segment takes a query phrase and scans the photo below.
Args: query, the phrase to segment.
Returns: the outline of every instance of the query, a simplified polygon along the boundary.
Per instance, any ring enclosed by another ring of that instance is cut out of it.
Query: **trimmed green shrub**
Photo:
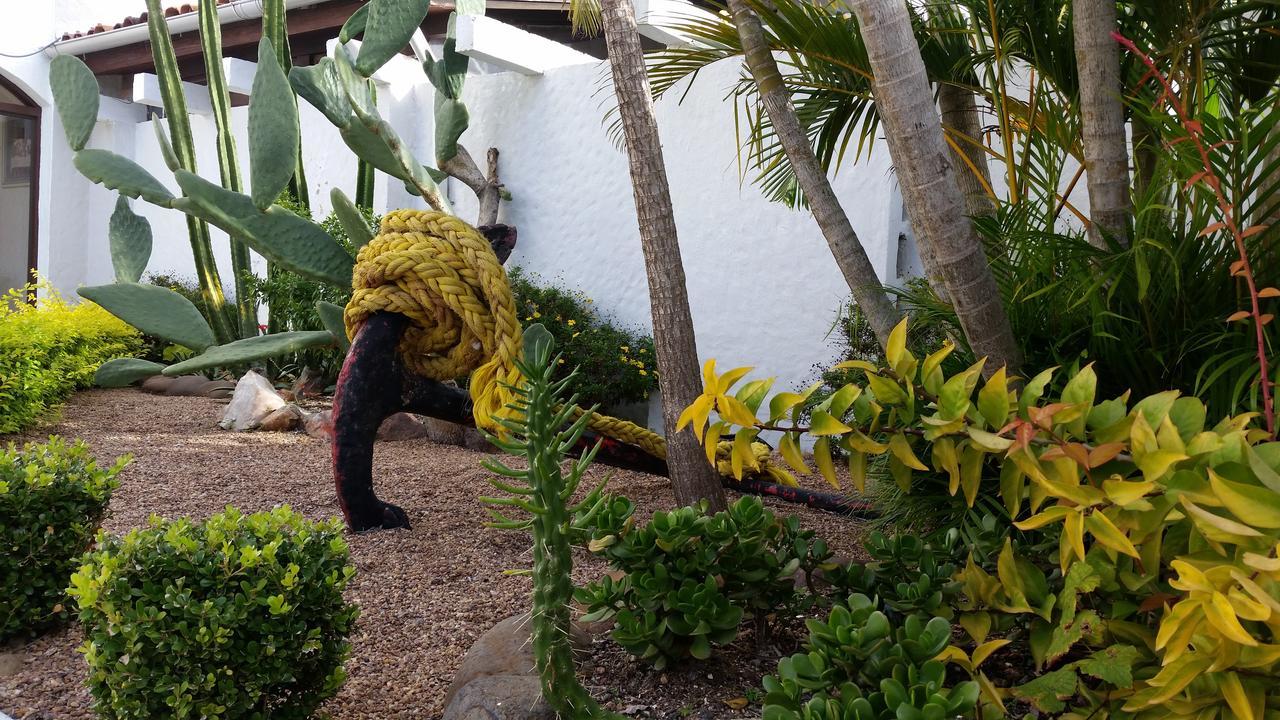
[[[118,537],[99,534],[99,547],[71,579],[86,637],[82,648],[90,668],[88,681],[99,716],[116,720],[152,718],[307,718],[346,681],[343,665],[359,608],[343,600],[342,592],[354,574],[340,521],[310,522],[285,506],[247,516],[231,507],[201,523],[153,518],[149,526]]]
[[[583,408],[598,405],[606,410],[645,401],[657,386],[657,366],[652,336],[619,326],[595,308],[593,300],[580,291],[563,289],[515,266],[508,273],[519,318],[525,323],[540,322],[550,331],[563,355],[556,379],[564,378],[576,366],[578,374],[574,384]]]
[[[12,433],[31,427],[60,405],[74,390],[89,386],[98,367],[107,360],[135,355],[143,345],[138,332],[90,301],[68,304],[51,285],[40,282],[9,291],[0,298],[0,434]]]
[[[130,459],[122,456],[110,468],[99,468],[82,441],[69,445],[55,435],[45,444],[27,444],[20,451],[11,446],[0,454],[0,642],[48,627],[66,618],[67,584],[81,556],[90,545],[106,512],[112,491],[118,486],[116,477]]]

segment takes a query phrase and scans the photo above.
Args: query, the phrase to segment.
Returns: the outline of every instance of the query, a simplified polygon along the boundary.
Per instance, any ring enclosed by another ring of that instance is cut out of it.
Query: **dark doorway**
[[[40,140],[40,108],[17,86],[0,75],[0,292],[26,284],[37,264]]]

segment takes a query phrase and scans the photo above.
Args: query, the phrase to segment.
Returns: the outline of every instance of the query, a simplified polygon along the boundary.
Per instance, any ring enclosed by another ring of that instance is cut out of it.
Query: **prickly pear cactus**
[[[516,389],[518,416],[503,422],[509,432],[505,437],[489,437],[501,449],[527,459],[528,469],[514,469],[496,460],[484,461],[484,466],[504,479],[491,478],[490,483],[508,496],[481,499],[490,505],[495,527],[533,532],[533,569],[532,642],[536,669],[540,677],[544,699],[563,718],[613,717],[599,707],[577,680],[569,637],[570,605],[573,595],[570,538],[576,513],[581,517],[590,516],[603,502],[599,486],[580,503],[567,505],[595,454],[595,448],[574,462],[566,475],[561,470],[566,448],[574,446],[585,430],[589,413],[565,428],[574,410],[575,396],[562,403],[561,396],[572,383],[574,374],[557,382],[552,379],[558,356],[553,357],[554,339],[542,325],[533,325],[524,331],[524,358],[516,363],[526,381]],[[526,519],[513,519],[502,512],[510,507],[529,513]]]

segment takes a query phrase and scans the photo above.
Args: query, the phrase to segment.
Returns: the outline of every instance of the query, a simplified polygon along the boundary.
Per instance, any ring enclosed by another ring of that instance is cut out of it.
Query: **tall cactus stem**
[[[357,177],[355,195],[355,203],[359,208],[370,209],[374,207],[374,195],[375,169],[371,164],[362,158],[358,158]],[[375,104],[377,100],[376,87],[372,80],[367,81],[372,100]]]
[[[238,193],[242,191],[242,183],[231,122],[231,103],[223,65],[221,26],[217,16],[217,0],[199,0],[199,32],[217,137],[217,149],[221,182],[224,188]],[[244,338],[257,336],[257,308],[249,290],[248,276],[252,272],[250,252],[242,238],[232,236],[231,241],[231,258],[236,300],[236,312],[239,337]]]
[[[180,74],[160,0],[146,0],[149,32],[155,65],[169,127],[171,141],[179,163],[183,169],[196,173],[194,143]],[[202,296],[210,315],[209,320],[219,343],[229,342],[237,338],[227,311],[222,283],[213,253],[209,230],[204,222],[187,215],[189,237]]]
[[[512,444],[521,449],[528,462],[529,509],[533,511],[527,526],[533,534],[531,641],[536,671],[539,677],[544,700],[563,719],[615,717],[601,708],[578,681],[569,633],[573,592],[570,533],[574,513],[598,501],[602,488],[597,488],[576,506],[568,507],[563,496],[567,481],[560,468],[566,456],[561,445],[583,427],[590,414],[586,414],[565,430],[557,422],[561,401],[556,390],[564,388],[551,377],[557,366],[553,353],[554,338],[539,324],[526,329],[523,359],[516,364],[526,380],[517,392],[521,415],[513,420],[516,431]],[[511,469],[489,460],[485,466],[500,474]],[[490,498],[490,505],[511,506],[507,498]]]

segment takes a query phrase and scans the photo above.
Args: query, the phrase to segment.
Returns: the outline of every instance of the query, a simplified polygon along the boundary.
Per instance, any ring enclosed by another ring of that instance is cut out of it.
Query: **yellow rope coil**
[[[442,382],[468,376],[476,426],[497,434],[502,428],[497,422],[505,413],[514,393],[506,386],[519,386],[522,378],[514,363],[521,353],[522,332],[507,276],[489,241],[472,226],[452,215],[432,211],[398,210],[383,216],[378,235],[360,250],[353,273],[353,295],[343,314],[348,337],[353,338],[370,315],[381,311],[403,314],[411,323],[398,349],[408,369],[417,374]],[[662,435],[627,421],[594,412],[588,426],[597,433],[636,446],[658,458],[666,458],[666,442]],[[769,462],[767,446],[755,447],[759,471],[777,481],[795,484],[794,478]],[[720,465],[726,465],[727,447],[720,452]]]

